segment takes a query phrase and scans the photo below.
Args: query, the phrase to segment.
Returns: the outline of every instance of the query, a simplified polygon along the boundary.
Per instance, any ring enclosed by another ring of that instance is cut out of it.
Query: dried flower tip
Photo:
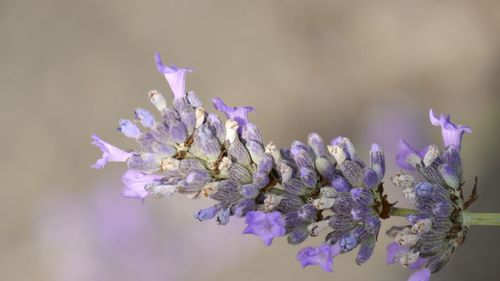
[[[268,211],[271,211],[277,207],[283,198],[283,196],[272,194],[267,194],[264,200],[264,209]]]
[[[219,191],[220,186],[220,182],[211,182],[207,184],[200,190],[200,195],[204,197],[209,197],[215,194]]]
[[[414,189],[410,188],[407,188],[403,190],[403,192],[405,199],[409,200],[410,202],[415,203],[416,199],[416,195]]]
[[[164,158],[161,162],[161,167],[162,171],[173,171],[178,169],[180,164],[180,161],[177,159],[169,157],[170,158]]]
[[[412,232],[410,228],[406,228],[402,231],[396,234],[395,239],[395,240],[399,245],[404,246],[412,246],[416,244],[418,240],[419,236],[418,234]]]
[[[226,140],[230,142],[231,144],[237,137],[237,131],[239,126],[237,121],[230,119],[229,119],[225,122],[226,134]]]
[[[195,128],[199,128],[203,123],[205,120],[206,113],[203,107],[197,107],[195,110],[195,115],[196,119]]]
[[[412,229],[412,232],[419,234],[425,233],[431,230],[432,224],[432,220],[430,219],[420,219],[422,220],[418,220],[415,224],[413,224],[411,231]]]
[[[337,192],[334,188],[330,187],[322,187],[320,190],[320,195],[321,197],[330,198],[334,198],[336,196]]]
[[[217,168],[219,168],[218,169],[222,175],[228,175],[229,168],[231,167],[232,163],[232,161],[227,157],[223,157],[219,164]]]
[[[399,258],[399,262],[405,267],[407,267],[416,262],[419,256],[419,254],[418,252],[408,251],[400,256]]]
[[[415,185],[415,181],[414,177],[401,171],[399,171],[391,177],[391,180],[395,186],[404,189],[413,189],[414,185]]]
[[[151,90],[148,94],[150,101],[157,109],[157,110],[161,112],[162,111],[168,106],[164,97],[161,93],[156,90]]]
[[[435,145],[430,145],[427,150],[427,151],[424,156],[423,161],[425,167],[427,167],[429,166],[439,157],[440,153],[439,148]]]
[[[316,199],[313,201],[313,205],[316,209],[321,210],[328,209],[332,208],[335,202],[335,199],[333,198],[329,198],[321,197],[323,198]]]
[[[160,199],[164,197],[165,196],[169,196],[173,194],[177,191],[177,186],[175,185],[160,185],[152,184],[148,184],[145,186],[145,190],[151,194],[154,195],[155,198]]]
[[[321,221],[320,221],[309,224],[307,228],[310,233],[311,236],[314,237],[318,236],[321,232],[329,227],[329,220],[323,220]]]
[[[333,157],[334,157],[336,161],[339,165],[343,163],[347,158],[347,156],[344,150],[341,146],[337,145],[334,146],[328,145],[328,150]]]
[[[265,153],[268,154],[273,155],[277,152],[278,152],[275,144],[273,143],[275,142],[270,141],[265,147]]]

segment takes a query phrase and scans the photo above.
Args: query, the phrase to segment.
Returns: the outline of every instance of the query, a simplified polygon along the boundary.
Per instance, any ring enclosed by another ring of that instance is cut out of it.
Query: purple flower
[[[225,104],[222,99],[218,98],[214,98],[212,101],[215,108],[220,111],[224,113],[228,119],[232,119],[236,121],[240,127],[242,127],[248,123],[248,113],[255,111],[256,110],[252,107],[248,106],[240,107],[232,107]]]
[[[397,151],[396,160],[397,164],[401,167],[408,170],[414,170],[416,165],[420,164],[422,160],[422,158],[425,154],[426,150],[422,151],[418,151],[415,149],[404,140],[400,140]]]
[[[253,234],[259,236],[267,247],[272,243],[273,238],[285,235],[285,223],[279,212],[266,213],[259,211],[252,211],[247,213],[245,223],[246,221],[247,226],[243,232],[243,234]]]
[[[123,162],[127,160],[132,154],[103,141],[96,135],[92,135],[93,140],[92,144],[97,146],[103,153],[102,158],[98,159],[91,167],[96,169],[100,169],[104,167],[107,162]]]
[[[144,199],[150,193],[145,190],[145,186],[153,183],[158,180],[164,177],[160,175],[148,175],[144,174],[139,171],[131,169],[128,169],[124,175],[122,176],[122,180],[125,185],[121,195],[128,198],[133,198]]]
[[[137,138],[141,135],[141,131],[140,130],[131,120],[126,119],[122,119],[119,121],[119,125],[118,130],[123,133],[126,137],[133,138]]]
[[[185,84],[185,74],[189,72],[193,72],[194,70],[190,68],[180,68],[174,65],[170,66],[163,65],[159,52],[158,51],[155,55],[156,66],[158,71],[164,75],[172,91],[175,98],[182,98],[186,95]]]
[[[323,270],[327,272],[332,272],[333,258],[334,257],[340,254],[340,246],[337,244],[332,245],[325,243],[317,248],[311,247],[307,247],[301,250],[297,255],[297,259],[301,264],[302,268],[311,265],[320,265]]]
[[[429,112],[429,117],[432,125],[437,126],[441,126],[442,132],[443,140],[445,147],[452,146],[460,149],[462,137],[464,132],[472,133],[472,129],[470,127],[462,125],[457,125],[450,121],[450,115],[445,116],[444,114],[441,114],[438,119],[434,114],[431,108]]]
[[[410,250],[408,247],[402,246],[395,242],[393,242],[388,245],[386,249],[387,253],[386,258],[386,263],[389,264],[393,264],[397,262],[399,262],[400,257],[403,255],[407,254]],[[411,269],[419,269],[426,263],[426,259],[417,256],[416,260],[409,264],[408,267]]]
[[[408,280],[409,281],[429,281],[430,279],[431,272],[430,271],[428,268],[425,268],[412,274]]]

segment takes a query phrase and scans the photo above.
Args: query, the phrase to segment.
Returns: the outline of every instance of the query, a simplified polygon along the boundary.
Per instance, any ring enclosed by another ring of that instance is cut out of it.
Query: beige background
[[[351,137],[360,152],[365,154],[369,144],[377,139],[388,153],[390,173],[397,169],[392,161],[399,136],[408,138],[418,145],[440,141],[439,130],[430,127],[427,116],[428,107],[453,114],[455,122],[472,126],[475,132],[466,138],[463,150],[466,180],[470,183],[476,174],[480,179],[480,201],[473,206],[474,210],[500,212],[499,138],[500,5],[498,1],[133,1],[2,1],[0,7],[0,112],[2,160],[0,166],[2,189],[0,208],[0,275],[2,280],[397,280],[403,280],[409,275],[400,266],[385,266],[384,248],[388,241],[382,234],[374,257],[361,268],[353,264],[354,255],[343,255],[335,260],[335,274],[326,274],[316,267],[302,270],[294,258],[298,248],[279,241],[267,249],[254,237],[240,235],[241,221],[225,228],[193,220],[191,215],[208,202],[192,202],[180,197],[150,200],[144,204],[120,198],[122,165],[111,165],[101,172],[88,168],[100,154],[90,143],[90,134],[96,133],[113,144],[132,147],[115,129],[119,118],[131,116],[135,107],[149,107],[146,91],[156,88],[168,93],[166,81],[154,70],[153,53],[158,49],[166,62],[198,69],[188,79],[188,89],[195,90],[207,106],[212,97],[219,96],[231,104],[256,106],[253,121],[260,126],[266,141],[273,140],[281,146],[289,145],[293,139],[304,139],[313,130],[330,139],[341,134]],[[433,280],[500,280],[500,228],[474,227],[451,264]],[[391,198],[401,200],[400,194],[387,183]]]

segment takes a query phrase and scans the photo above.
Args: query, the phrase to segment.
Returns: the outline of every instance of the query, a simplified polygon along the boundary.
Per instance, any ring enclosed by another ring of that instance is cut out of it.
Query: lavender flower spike
[[[450,115],[445,116],[444,114],[441,114],[438,119],[434,114],[431,108],[429,112],[429,117],[432,125],[437,126],[441,126],[443,139],[445,147],[452,146],[458,149],[460,149],[462,137],[465,132],[472,133],[472,129],[468,126],[454,124],[450,119]]]
[[[251,211],[246,214],[246,221],[245,221],[248,225],[244,230],[243,234],[253,234],[259,236],[263,241],[266,246],[271,245],[273,238],[285,235],[285,223],[281,216],[279,212],[266,213],[258,211]]]
[[[131,155],[131,153],[127,152],[108,143],[102,140],[96,135],[92,135],[93,140],[92,144],[96,145],[103,153],[103,157],[99,159],[90,167],[97,169],[101,169],[105,166],[107,162],[125,162]]]
[[[212,102],[213,102],[214,107],[218,110],[224,113],[228,119],[232,119],[236,121],[238,125],[242,127],[248,123],[248,113],[255,111],[254,107],[249,106],[239,107],[232,107],[225,104],[222,99],[218,98],[214,98]]]
[[[159,53],[158,51],[155,55],[156,66],[158,71],[164,75],[172,91],[175,98],[181,98],[186,95],[185,84],[185,74],[189,72],[193,72],[194,70],[190,68],[180,68],[174,65],[172,66],[167,66],[163,64]]]
[[[465,200],[461,188],[462,169],[459,149],[463,132],[472,132],[468,127],[451,123],[449,116],[441,115],[439,119],[435,117],[431,109],[430,114],[431,123],[435,126],[441,125],[445,148],[442,153],[436,145],[429,145],[424,151],[418,152],[403,141],[398,156],[398,163],[404,168],[410,166],[418,171],[419,177],[398,173],[393,178],[393,183],[397,186],[402,188],[406,198],[415,204],[415,213],[406,217],[410,225],[393,227],[386,233],[396,241],[387,246],[387,264],[398,262],[405,267],[421,270],[412,275],[408,281],[428,281],[431,275],[439,271],[449,263],[457,248],[464,242],[469,226],[467,222],[467,208],[476,199],[475,186],[469,200]]]

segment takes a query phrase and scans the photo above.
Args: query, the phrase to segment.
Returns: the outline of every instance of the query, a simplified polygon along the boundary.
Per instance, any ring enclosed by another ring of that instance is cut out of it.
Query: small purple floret
[[[397,257],[407,249],[395,242],[391,242],[393,243],[388,244],[386,250],[387,251],[386,262],[388,264],[392,264],[396,262],[396,257]]]
[[[332,245],[328,244],[324,244],[317,248],[311,247],[307,247],[298,252],[297,256],[297,260],[300,262],[302,267],[313,265],[319,265],[324,271],[328,272],[332,272],[333,258],[340,254],[340,248],[338,244]]]
[[[172,66],[167,66],[162,63],[161,57],[158,51],[155,55],[156,66],[158,71],[164,75],[173,93],[174,98],[182,98],[186,96],[185,83],[185,74],[189,72],[193,72],[194,70],[190,68],[180,68],[174,65]]]
[[[122,192],[123,197],[132,198],[144,199],[150,193],[145,190],[146,185],[151,184],[160,179],[164,177],[160,175],[148,175],[136,170],[130,169],[122,176],[122,180],[125,185]]]
[[[96,135],[92,135],[93,140],[92,144],[97,146],[101,150],[103,154],[102,158],[97,160],[95,164],[91,165],[92,168],[99,169],[103,168],[107,162],[123,162],[127,160],[132,154],[114,146],[102,140]]]
[[[438,119],[434,114],[431,108],[429,112],[429,117],[432,125],[437,126],[441,126],[443,140],[445,147],[451,146],[460,149],[461,145],[461,141],[464,133],[472,133],[472,129],[468,126],[454,124],[450,119],[450,115],[441,114]]]
[[[266,246],[272,245],[273,238],[285,235],[285,223],[279,212],[266,213],[259,211],[252,211],[247,213],[245,223],[246,221],[247,226],[243,232],[243,234],[253,234],[259,236],[263,241]]]
[[[240,107],[232,107],[225,104],[222,99],[218,98],[214,98],[212,101],[215,108],[219,111],[223,112],[226,116],[228,119],[232,119],[236,121],[240,127],[241,127],[245,126],[248,122],[248,113],[255,111],[256,110],[252,107],[248,106]]]

